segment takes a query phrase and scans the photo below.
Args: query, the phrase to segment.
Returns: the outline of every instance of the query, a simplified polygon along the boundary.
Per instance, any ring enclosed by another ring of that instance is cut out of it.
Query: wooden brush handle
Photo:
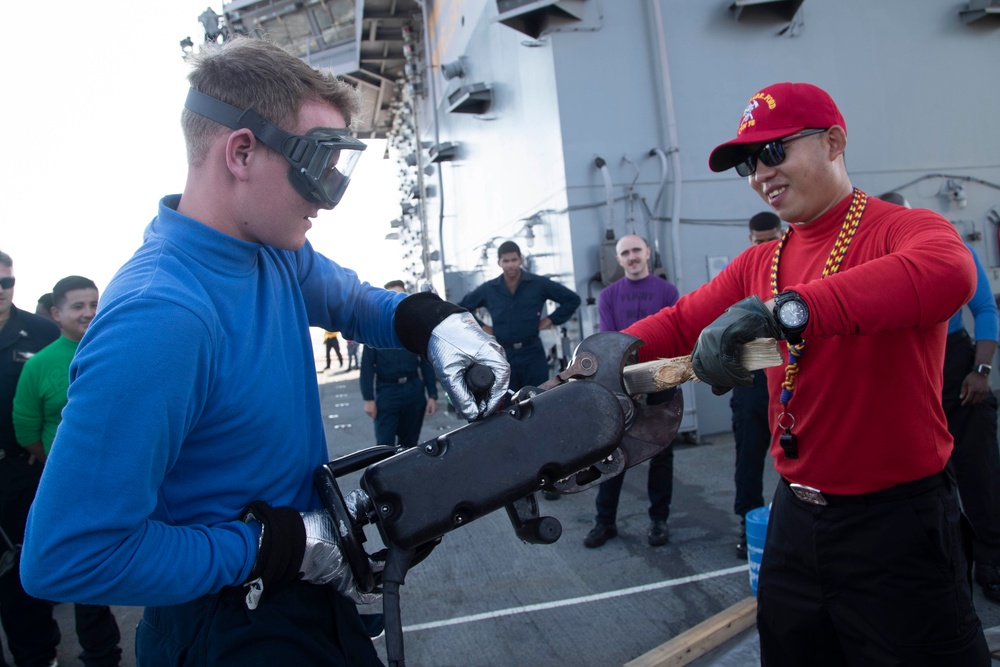
[[[623,370],[623,383],[628,394],[651,393],[672,388],[695,378],[690,355],[667,359],[660,359],[628,366]],[[744,345],[741,354],[741,365],[751,371],[781,365],[785,361],[781,353],[776,340],[769,338],[758,338]]]

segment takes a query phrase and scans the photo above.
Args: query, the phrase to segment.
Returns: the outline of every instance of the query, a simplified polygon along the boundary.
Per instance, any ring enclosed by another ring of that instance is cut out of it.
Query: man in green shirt
[[[59,281],[53,291],[53,306],[50,311],[61,332],[60,338],[44,348],[26,362],[17,386],[13,407],[13,422],[18,443],[37,459],[45,462],[61,418],[61,412],[67,401],[70,363],[81,340],[96,312],[98,293],[96,285],[89,279],[79,276],[70,276]]]
[[[44,463],[51,447],[67,400],[70,364],[79,344],[95,315],[98,303],[98,289],[91,279],[79,276],[69,276],[59,281],[53,289],[51,315],[61,331],[61,337],[41,350],[25,362],[13,401],[13,424],[17,441],[35,459]],[[121,662],[120,633],[115,617],[108,606],[75,604],[76,631],[83,651],[80,657],[86,667],[115,667]]]

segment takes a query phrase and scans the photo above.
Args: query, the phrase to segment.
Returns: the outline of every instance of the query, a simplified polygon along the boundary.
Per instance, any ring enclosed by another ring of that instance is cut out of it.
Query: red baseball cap
[[[839,125],[846,131],[846,123],[835,103],[828,93],[813,84],[784,82],[771,85],[754,94],[743,113],[739,123],[736,138],[718,146],[712,152],[709,159],[710,170],[717,172],[722,172],[734,167],[745,154],[743,145],[760,144],[799,133],[804,129],[823,128]]]

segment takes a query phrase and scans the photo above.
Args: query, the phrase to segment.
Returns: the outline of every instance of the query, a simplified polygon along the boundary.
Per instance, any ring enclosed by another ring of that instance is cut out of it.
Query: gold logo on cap
[[[753,116],[753,111],[761,106],[758,100],[762,100],[771,111],[777,106],[776,100],[770,94],[759,92],[753,96],[744,111],[737,134],[742,134],[746,129],[755,125],[756,121]]]

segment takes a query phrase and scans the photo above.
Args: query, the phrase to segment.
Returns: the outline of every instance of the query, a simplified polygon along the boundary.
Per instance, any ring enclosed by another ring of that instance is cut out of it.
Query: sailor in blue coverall
[[[432,415],[436,410],[437,394],[433,370],[429,363],[406,350],[394,349],[376,349],[366,345],[362,353],[360,381],[362,396],[366,403],[367,414],[369,402],[375,407],[374,422],[376,444],[403,447],[411,447],[417,444],[425,414]]]
[[[502,345],[511,368],[510,390],[515,391],[524,386],[538,386],[549,379],[549,371],[545,351],[539,336],[539,330],[561,325],[571,317],[581,303],[580,297],[571,290],[547,278],[522,270],[523,259],[519,246],[511,241],[506,241],[498,247],[498,263],[504,272],[497,278],[487,281],[466,295],[458,305],[471,311],[483,307],[489,311],[492,319],[492,327],[483,327]],[[543,313],[547,299],[559,304],[558,308],[546,317]]]
[[[417,445],[424,417],[433,415],[437,408],[437,395],[436,380],[432,365],[424,359],[406,349],[377,349],[366,345],[362,354],[359,380],[367,414],[374,419],[376,444],[407,448]],[[386,289],[402,292],[404,286],[401,281],[392,281],[385,285]]]
[[[426,360],[407,350],[391,349],[379,349],[366,345],[361,355],[361,396],[365,402],[365,413],[375,420],[375,444],[402,448],[415,446],[420,437],[420,428],[424,423],[424,415],[431,416],[437,411],[437,386],[434,374],[434,367]],[[405,286],[402,280],[393,280],[385,284],[386,289],[403,293]]]

